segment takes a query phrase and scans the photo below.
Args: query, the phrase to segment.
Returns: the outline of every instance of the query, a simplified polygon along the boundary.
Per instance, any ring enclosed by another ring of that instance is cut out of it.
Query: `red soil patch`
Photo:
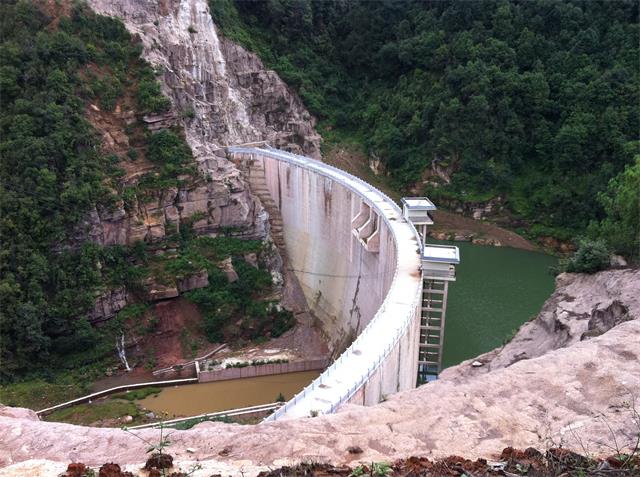
[[[153,307],[147,314],[147,320],[157,320],[154,332],[144,336],[141,346],[146,352],[155,355],[155,368],[169,367],[179,363],[188,361],[194,358],[189,345],[194,342],[198,344],[197,354],[201,355],[217,346],[207,342],[203,336],[202,327],[202,316],[196,305],[183,298],[179,297],[174,299],[158,302]]]
[[[44,12],[51,18],[51,22],[48,26],[49,29],[54,31],[57,30],[58,25],[60,17],[68,17],[71,12],[71,2],[67,0],[63,1],[55,0],[47,0],[43,5]]]

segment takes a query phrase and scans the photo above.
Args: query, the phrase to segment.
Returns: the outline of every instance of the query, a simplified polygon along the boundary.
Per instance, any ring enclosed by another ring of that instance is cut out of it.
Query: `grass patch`
[[[137,389],[122,393],[117,394],[112,396],[112,399],[120,399],[130,401],[140,400],[145,398],[149,396],[156,396],[162,392],[162,389],[157,387],[147,387],[145,388]]]
[[[46,421],[51,421],[62,422],[79,425],[88,425],[108,419],[114,419],[129,415],[135,418],[139,415],[139,411],[136,405],[132,402],[116,399],[96,402],[89,404],[83,404],[59,410],[52,413],[46,417]]]
[[[55,384],[39,379],[37,380],[27,381],[3,385],[0,389],[0,403],[14,407],[24,407],[36,410],[43,409],[84,395],[89,392],[88,386],[79,386],[74,383]]]

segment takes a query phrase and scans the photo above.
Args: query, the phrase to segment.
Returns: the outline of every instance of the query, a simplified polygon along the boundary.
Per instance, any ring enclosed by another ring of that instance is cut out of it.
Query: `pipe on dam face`
[[[318,161],[271,148],[229,147],[228,152],[262,162],[267,187],[282,216],[284,237],[289,265],[294,271],[311,309],[319,320],[330,347],[338,359],[306,388],[267,419],[272,420],[336,412],[343,403],[376,404],[390,394],[416,386],[422,279],[420,268],[421,243],[413,225],[405,220],[399,207],[385,194],[355,176]]]

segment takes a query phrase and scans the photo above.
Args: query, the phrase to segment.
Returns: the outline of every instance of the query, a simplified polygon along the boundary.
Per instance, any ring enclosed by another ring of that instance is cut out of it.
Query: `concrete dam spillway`
[[[386,195],[358,178],[319,161],[266,147],[228,147],[228,152],[236,159],[248,162],[249,168],[264,175],[264,183],[281,216],[288,265],[295,273],[310,308],[317,318],[333,352],[339,358],[314,381],[268,419],[272,420],[332,413],[345,403],[375,405],[387,395],[416,387],[420,345],[424,337],[421,324],[423,292],[423,244],[412,221],[406,219],[401,209]]]

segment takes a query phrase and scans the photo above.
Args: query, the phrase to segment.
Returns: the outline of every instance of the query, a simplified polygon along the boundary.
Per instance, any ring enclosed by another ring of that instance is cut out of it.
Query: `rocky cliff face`
[[[144,46],[143,56],[160,71],[165,93],[172,99],[174,110],[182,119],[188,139],[198,162],[216,175],[223,175],[234,169],[219,147],[231,144],[265,140],[279,147],[319,158],[319,136],[314,129],[315,122],[296,95],[287,87],[273,71],[268,71],[257,56],[219,36],[213,23],[206,0],[167,0],[158,2],[151,0],[90,0],[89,3],[96,12],[121,18],[131,32],[139,36]]]
[[[90,0],[89,4],[98,13],[120,18],[131,33],[138,36],[143,45],[143,56],[158,71],[164,93],[171,99],[172,107],[169,113],[143,118],[150,131],[171,127],[182,127],[200,172],[185,185],[159,191],[154,195],[119,202],[110,210],[94,209],[88,217],[76,241],[89,239],[102,245],[131,244],[141,240],[148,243],[161,242],[171,231],[188,221],[197,234],[215,234],[223,228],[232,228],[237,236],[264,239],[267,235],[267,216],[259,200],[251,194],[238,169],[227,159],[223,146],[258,141],[267,141],[274,146],[318,158],[320,138],[314,129],[315,122],[298,98],[273,71],[267,71],[257,56],[219,36],[212,21],[206,0],[117,0]],[[114,113],[107,113],[92,104],[88,111],[89,119],[103,135],[105,149],[123,157],[129,148],[125,127],[135,121],[135,112],[118,106]],[[107,319],[124,306],[127,298],[108,290],[99,298],[91,319]],[[153,164],[138,159],[134,164],[121,164],[126,172],[123,182],[133,186],[145,174],[153,170]]]
[[[196,214],[204,216],[193,225],[198,233],[210,233],[221,227],[241,228],[246,235],[265,236],[265,215],[261,207],[248,191],[236,167],[227,159],[221,146],[265,140],[278,147],[318,158],[320,137],[314,130],[315,121],[298,98],[273,71],[266,70],[258,57],[218,35],[205,0],[119,1],[92,0],[88,2],[97,13],[119,17],[131,32],[139,37],[144,47],[143,56],[159,71],[164,93],[172,99],[172,112],[161,116],[144,118],[150,129],[179,125],[183,127],[199,168],[205,180],[186,189],[167,191],[148,203],[135,202],[133,210],[125,211],[123,203],[113,211],[95,211],[89,219],[92,239],[103,244],[129,244],[138,240],[157,241],[164,237],[167,224],[175,224]],[[119,138],[105,137],[106,142],[115,142]]]
[[[519,361],[538,357],[556,349],[563,348],[605,333],[622,322],[634,319],[640,319],[640,270],[626,269],[605,271],[593,275],[581,274],[560,274],[556,280],[556,291],[545,303],[539,315],[533,320],[523,325],[511,341],[502,347],[444,371],[440,377],[447,379],[463,379],[510,366]]]

